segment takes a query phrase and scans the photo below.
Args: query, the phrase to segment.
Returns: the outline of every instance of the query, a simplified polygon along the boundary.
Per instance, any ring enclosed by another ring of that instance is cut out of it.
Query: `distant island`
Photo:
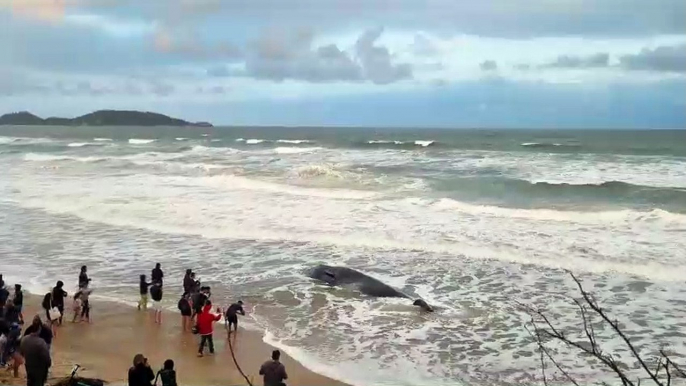
[[[11,113],[0,116],[0,125],[26,125],[43,126],[47,125],[54,126],[182,126],[205,127],[212,127],[212,124],[205,122],[196,122],[194,123],[160,114],[151,112],[110,110],[100,110],[85,115],[74,118],[69,118],[51,117],[44,119],[28,112],[21,112]]]

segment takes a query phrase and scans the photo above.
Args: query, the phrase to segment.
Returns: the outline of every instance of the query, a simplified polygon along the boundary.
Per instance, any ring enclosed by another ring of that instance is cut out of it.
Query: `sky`
[[[154,111],[190,120],[232,125],[500,128],[686,128],[686,0],[163,0],[0,0],[0,112],[29,111],[42,116],[76,116],[100,109],[124,109]]]

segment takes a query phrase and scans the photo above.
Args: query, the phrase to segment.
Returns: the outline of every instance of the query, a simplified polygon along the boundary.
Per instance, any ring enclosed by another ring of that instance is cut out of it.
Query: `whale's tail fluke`
[[[431,312],[432,312],[435,310],[425,301],[421,299],[418,299],[414,301],[413,305],[421,307],[424,311]]]

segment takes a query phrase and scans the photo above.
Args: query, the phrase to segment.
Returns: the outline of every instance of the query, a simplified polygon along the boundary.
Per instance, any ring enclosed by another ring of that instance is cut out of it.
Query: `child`
[[[89,298],[90,294],[92,293],[92,289],[89,289],[87,283],[86,286],[77,291],[80,292],[80,298],[82,305],[81,317],[81,321],[83,321],[85,317],[86,322],[91,323],[90,312],[91,306]]]
[[[212,314],[212,303],[208,300],[204,306],[203,310],[197,317],[197,323],[198,333],[201,337],[201,340],[197,356],[202,357],[204,354],[205,343],[209,345],[209,350],[210,354],[214,354],[213,333],[213,324],[221,319],[221,309],[217,309],[218,314]]]
[[[21,337],[21,329],[17,323],[14,323],[10,325],[8,333],[6,336],[6,341],[4,349],[4,360],[9,363],[11,360],[11,363],[8,370],[12,370],[13,375],[16,379],[19,375],[19,369],[24,362],[22,357],[19,353],[19,345]]]
[[[178,303],[178,309],[180,310],[182,318],[182,328],[184,332],[191,331],[191,324],[192,308],[190,300],[190,296],[185,292],[182,297]]]
[[[177,386],[176,377],[176,373],[174,369],[174,360],[169,359],[164,362],[164,368],[157,373],[160,378],[163,386]]]
[[[148,293],[149,287],[151,284],[146,281],[146,275],[142,274],[141,276],[140,274],[140,281],[139,285],[140,291],[140,299],[138,305],[138,309],[141,310],[147,310],[148,298]]]
[[[77,291],[74,295],[72,309],[73,307],[74,314],[72,322],[75,323],[80,316],[82,312],[83,308],[83,302],[81,298],[82,294],[81,291]]]

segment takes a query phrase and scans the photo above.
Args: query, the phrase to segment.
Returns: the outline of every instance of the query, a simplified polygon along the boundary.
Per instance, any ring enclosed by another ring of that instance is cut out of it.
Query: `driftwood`
[[[569,371],[557,361],[550,349],[546,346],[546,342],[553,340],[561,342],[565,345],[600,361],[604,367],[614,373],[621,386],[640,386],[643,381],[658,386],[671,386],[673,379],[678,377],[686,379],[686,375],[664,350],[659,350],[659,354],[654,358],[656,365],[652,368],[631,342],[620,326],[617,320],[613,320],[589,292],[585,291],[580,281],[573,273],[569,272],[583,298],[572,300],[580,312],[583,332],[586,340],[583,344],[571,338],[553,324],[550,318],[541,310],[525,304],[517,302],[521,309],[529,314],[530,320],[525,328],[530,335],[536,342],[540,356],[542,378],[544,385],[549,386],[550,380],[546,373],[546,362],[549,361],[564,377],[567,381],[576,386],[580,384]],[[602,324],[609,325],[613,333],[620,338],[636,360],[643,375],[638,377],[632,377],[628,375],[629,366],[622,363],[611,354],[604,351],[597,338],[593,325],[594,318],[599,318]],[[608,383],[600,382],[603,386]]]

